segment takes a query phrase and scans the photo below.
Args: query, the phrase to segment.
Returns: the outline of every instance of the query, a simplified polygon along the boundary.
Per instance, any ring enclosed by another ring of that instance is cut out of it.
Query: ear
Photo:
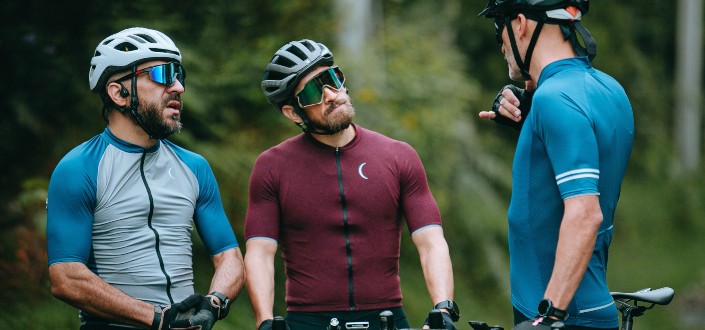
[[[515,38],[518,39],[526,37],[530,38],[531,37],[528,33],[528,20],[524,14],[518,14],[516,20],[515,18],[516,25],[514,31],[515,34]]]
[[[130,98],[128,94],[124,96],[121,93],[123,86],[115,82],[110,82],[106,88],[107,94],[116,105],[123,107],[127,106]]]
[[[281,109],[282,113],[288,118],[292,120],[293,122],[298,124],[299,123],[303,122],[303,119],[297,114],[292,105],[283,105]]]

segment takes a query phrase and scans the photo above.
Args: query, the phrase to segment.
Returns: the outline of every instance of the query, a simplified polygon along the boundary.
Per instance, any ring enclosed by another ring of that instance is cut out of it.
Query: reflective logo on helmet
[[[580,15],[580,11],[577,7],[573,6],[569,6],[565,8],[565,9],[569,14],[573,16],[573,18],[578,18],[579,13]]]

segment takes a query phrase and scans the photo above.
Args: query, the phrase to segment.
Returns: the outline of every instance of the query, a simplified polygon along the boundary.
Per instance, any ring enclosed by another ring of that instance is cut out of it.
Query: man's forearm
[[[133,298],[108,284],[80,263],[73,262],[56,264],[49,267],[52,294],[63,301],[94,316],[124,323],[145,327],[151,326],[154,316],[154,306],[148,303]]]
[[[239,248],[234,248],[225,251],[217,255],[213,256],[213,260],[215,271],[210,286],[210,292],[217,291],[223,293],[229,298],[232,303],[239,295],[245,283],[245,277],[243,257]]]
[[[259,326],[264,320],[273,319],[274,289],[274,255],[277,249],[277,243],[273,241],[262,239],[250,239],[247,243],[247,252],[245,256],[245,267],[247,275],[246,282],[249,297],[255,320],[255,325]]]
[[[433,305],[445,300],[453,300],[454,283],[452,267],[449,255],[446,251],[439,250],[430,252],[422,266],[428,290],[433,303]]]
[[[432,227],[415,234],[412,238],[419,252],[420,261],[429,294],[432,300],[433,304],[446,300],[453,300],[454,283],[452,265],[447,244],[444,238],[441,227]]]
[[[602,217],[597,196],[586,196],[573,198],[566,200],[566,207],[560,230],[555,262],[551,278],[545,292],[545,297],[550,299],[556,308],[566,309],[573,297],[579,285],[586,270],[593,252]]]

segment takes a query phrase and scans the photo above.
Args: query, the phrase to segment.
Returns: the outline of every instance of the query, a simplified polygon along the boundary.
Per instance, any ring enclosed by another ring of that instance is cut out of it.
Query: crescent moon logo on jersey
[[[363,174],[363,168],[366,164],[367,163],[363,163],[359,166],[358,171],[359,175],[364,179],[366,180],[369,178]]]
[[[171,172],[172,170],[171,166],[168,171],[168,174],[171,179],[175,179],[172,174]]]

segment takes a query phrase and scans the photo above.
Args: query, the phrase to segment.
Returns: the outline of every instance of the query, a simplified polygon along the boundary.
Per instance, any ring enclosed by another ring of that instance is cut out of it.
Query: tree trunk
[[[701,113],[702,95],[701,91],[702,79],[702,36],[703,0],[679,0],[677,24],[677,44],[675,96],[676,112],[677,116],[675,131],[678,154],[678,174],[684,176],[695,172],[699,170],[700,157],[701,127]]]

